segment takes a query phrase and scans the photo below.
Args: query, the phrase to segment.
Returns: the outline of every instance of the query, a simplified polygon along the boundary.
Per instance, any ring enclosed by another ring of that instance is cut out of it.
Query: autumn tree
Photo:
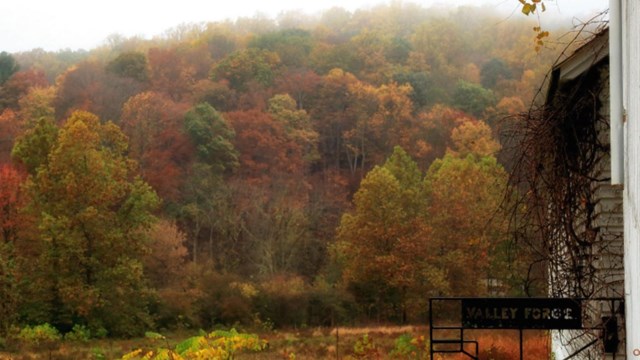
[[[57,90],[55,104],[57,120],[66,117],[75,110],[85,110],[96,114],[103,119],[119,122],[123,104],[132,96],[141,91],[141,85],[137,80],[122,77],[106,71],[101,64],[91,61],[87,61],[70,68],[57,80]]]
[[[188,253],[186,246],[186,236],[177,226],[174,222],[162,218],[149,229],[149,243],[148,250],[143,259],[145,273],[152,286],[157,289],[162,289],[171,285],[175,286],[179,281],[184,280],[183,276],[186,272]]]
[[[266,197],[259,194],[249,199],[243,215],[243,228],[242,235],[250,250],[248,260],[254,265],[249,269],[263,278],[267,278],[282,274],[300,274],[305,267],[304,262],[309,260],[308,253],[317,242],[312,238],[307,215],[304,207],[290,203],[291,196],[285,188],[271,191]],[[259,188],[253,191],[261,191]]]
[[[453,143],[453,152],[459,157],[465,157],[470,154],[478,156],[495,156],[500,149],[500,145],[493,137],[491,128],[485,123],[481,121],[467,121],[452,130],[451,135],[451,139]]]
[[[308,69],[290,69],[277,78],[275,82],[275,88],[278,93],[287,93],[295,100],[297,108],[309,111],[309,104],[311,99],[315,95],[321,81],[321,77],[314,72]]]
[[[145,181],[151,185],[165,201],[165,206],[170,206],[181,200],[181,193],[188,169],[193,160],[193,146],[183,130],[184,115],[187,110],[186,105],[175,103],[165,94],[154,92],[143,92],[132,97],[124,104],[122,114],[121,125],[123,132],[129,137],[129,156],[138,161],[140,173]]]
[[[30,89],[26,95],[22,96],[19,102],[19,120],[24,128],[31,126],[43,117],[55,120],[55,110],[54,105],[56,97],[56,90],[54,86],[48,87],[34,87]]]
[[[308,146],[313,144],[313,133],[306,125],[306,112],[292,109],[292,99],[288,97],[274,97],[271,102],[271,110],[274,115],[256,110],[227,113],[230,122],[236,131],[235,145],[238,150],[240,165],[237,172],[231,180],[237,212],[242,215],[243,230],[240,235],[242,244],[250,250],[250,266],[247,271],[258,273],[264,276],[283,271],[292,271],[297,272],[304,258],[304,249],[312,243],[308,226],[308,220],[305,208],[308,201],[309,185],[307,178],[309,164],[304,156],[313,154]]]
[[[276,120],[281,121],[290,138],[294,140],[302,151],[302,155],[306,163],[310,163],[319,159],[319,155],[317,147],[318,139],[318,134],[313,127],[308,114],[305,110],[298,110],[294,99],[287,94],[279,94],[268,100],[268,111]]]
[[[332,167],[337,169],[341,168],[346,159],[344,152],[344,144],[343,133],[354,126],[355,119],[349,112],[352,105],[352,100],[349,88],[360,81],[352,74],[339,69],[333,69],[330,73],[323,77],[315,96],[311,100],[309,111],[310,117],[314,120],[315,128],[319,135],[319,148],[325,168]]]
[[[267,50],[255,48],[250,48],[236,51],[230,54],[214,66],[212,70],[213,80],[219,80],[223,79],[227,80],[232,88],[241,91],[246,91],[249,87],[249,83],[254,82],[264,87],[270,86],[273,82],[275,77],[275,72],[281,61],[277,53]]]
[[[445,274],[448,287],[447,295],[463,296],[470,295],[482,295],[488,293],[487,281],[493,277],[490,271],[494,259],[495,249],[508,240],[505,216],[500,213],[500,206],[505,194],[507,178],[506,172],[493,156],[469,153],[465,156],[459,157],[451,153],[435,161],[430,167],[425,178],[425,190],[428,201],[429,224],[433,230],[431,241],[437,255],[434,265],[445,270]]]
[[[301,146],[287,132],[285,128],[286,123],[275,119],[270,114],[257,110],[229,112],[227,116],[236,133],[235,146],[239,153],[240,164],[237,175],[249,183],[256,185],[269,184],[279,180],[288,183],[299,182],[304,173],[305,165]]]
[[[401,148],[397,147],[394,152],[384,165],[374,167],[362,181],[353,199],[354,209],[344,214],[337,235],[338,255],[343,264],[343,275],[358,300],[364,308],[374,309],[376,317],[406,320],[408,307],[411,297],[429,291],[436,293],[434,286],[442,286],[442,275],[426,260],[431,258],[428,248],[431,230],[425,224],[425,201],[422,188],[422,175],[415,162]]]
[[[10,159],[11,150],[13,147],[15,139],[21,131],[20,124],[16,112],[10,109],[6,109],[0,113],[0,164],[9,163]]]
[[[207,103],[219,111],[230,111],[238,108],[238,92],[230,87],[226,80],[216,81],[209,79],[204,79],[196,82],[193,88],[192,98],[194,103]]]
[[[14,73],[0,88],[0,111],[5,108],[10,108],[14,110],[18,110],[18,104],[20,99],[28,93],[31,88],[39,87],[42,88],[48,86],[48,82],[43,72],[38,70],[28,69],[30,70],[21,71]]]
[[[11,165],[3,163],[0,167],[0,334],[6,334],[17,317],[20,300],[19,283],[19,264],[18,251],[22,244],[18,244],[19,230],[28,226],[24,220],[24,216],[21,212],[25,202],[24,192],[20,189],[25,176]]]
[[[24,165],[30,175],[35,175],[40,167],[48,165],[50,154],[57,141],[59,129],[55,124],[52,116],[43,116],[38,119],[29,126],[21,136],[17,138],[11,155],[19,162]]]
[[[391,77],[393,71],[392,65],[386,57],[391,40],[388,35],[384,34],[381,30],[375,31],[366,29],[350,39],[349,44],[356,57],[362,62],[361,68],[357,75],[362,79],[372,84],[378,85],[387,82]]]
[[[20,188],[24,180],[25,176],[13,166],[9,164],[2,164],[0,167],[0,243],[13,243],[17,240],[20,223],[21,209],[24,204],[24,195]]]
[[[181,52],[176,48],[151,48],[147,54],[149,71],[148,73],[151,89],[155,91],[165,93],[174,101],[182,101],[190,92],[195,82],[195,77],[196,69],[188,63]]]
[[[141,258],[146,246],[144,234],[154,220],[151,211],[158,205],[158,199],[149,186],[140,179],[133,176],[135,164],[125,156],[127,148],[126,138],[115,124],[109,123],[103,125],[94,114],[77,111],[68,118],[51,147],[46,162],[40,164],[29,178],[27,187],[30,200],[29,211],[36,218],[42,247],[38,262],[38,270],[29,276],[38,296],[25,302],[38,302],[48,313],[45,320],[64,330],[69,330],[74,323],[84,323],[93,329],[104,328],[114,336],[129,336],[140,333],[150,325],[147,310]],[[25,157],[32,152],[24,151],[19,156],[24,162],[33,162]]]

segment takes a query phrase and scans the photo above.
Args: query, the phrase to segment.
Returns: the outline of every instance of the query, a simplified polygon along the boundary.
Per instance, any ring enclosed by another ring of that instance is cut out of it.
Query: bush
[[[44,323],[33,327],[27,326],[22,329],[18,335],[18,339],[26,343],[30,344],[37,345],[56,342],[61,340],[61,336],[57,329],[53,327],[48,323]]]
[[[51,358],[51,352],[57,348],[62,337],[58,330],[49,324],[45,323],[33,327],[27,326],[22,329],[17,336],[19,343],[26,347],[36,351],[45,350],[49,351],[49,358]]]
[[[353,347],[353,353],[355,358],[380,358],[381,354],[380,355],[380,350],[374,342],[372,338],[370,338],[368,334],[364,334],[363,336],[356,341]]]
[[[72,331],[64,335],[64,339],[69,341],[88,342],[91,338],[91,332],[86,326],[77,324],[73,326]]]
[[[414,337],[409,334],[403,334],[395,340],[395,345],[393,349],[390,354],[393,358],[412,359],[422,359],[428,351],[428,342],[426,341],[424,336],[420,336]]]

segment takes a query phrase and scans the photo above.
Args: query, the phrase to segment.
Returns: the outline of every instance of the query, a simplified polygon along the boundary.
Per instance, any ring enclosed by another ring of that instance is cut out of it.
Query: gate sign
[[[489,329],[582,329],[582,312],[581,301],[577,299],[559,298],[470,298],[462,300],[462,328]]]

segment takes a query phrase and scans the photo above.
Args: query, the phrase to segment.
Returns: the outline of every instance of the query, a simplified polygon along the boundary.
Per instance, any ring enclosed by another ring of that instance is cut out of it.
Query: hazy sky
[[[260,12],[272,18],[287,10],[301,10],[309,14],[316,14],[337,5],[351,11],[360,8],[366,8],[389,1],[377,0],[268,0],[263,1],[249,0],[112,0],[20,0],[16,1],[0,0],[0,51],[15,52],[41,48],[48,50],[56,50],[67,48],[74,50],[82,48],[89,50],[101,44],[109,35],[117,33],[128,37],[138,35],[148,38],[161,34],[168,29],[184,23],[233,19],[240,17],[251,17]],[[608,0],[546,0],[547,12],[586,19],[589,14],[606,9],[608,5]],[[420,1],[406,1],[420,4],[426,7],[437,4],[451,6],[473,4],[494,8],[507,13],[517,7],[517,0],[422,0]]]

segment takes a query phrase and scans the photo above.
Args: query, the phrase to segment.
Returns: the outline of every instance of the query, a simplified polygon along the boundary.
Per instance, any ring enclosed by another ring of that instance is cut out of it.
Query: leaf
[[[203,336],[195,336],[186,339],[176,345],[175,350],[178,354],[182,355],[188,351],[196,351],[202,348],[202,340],[206,341]]]

